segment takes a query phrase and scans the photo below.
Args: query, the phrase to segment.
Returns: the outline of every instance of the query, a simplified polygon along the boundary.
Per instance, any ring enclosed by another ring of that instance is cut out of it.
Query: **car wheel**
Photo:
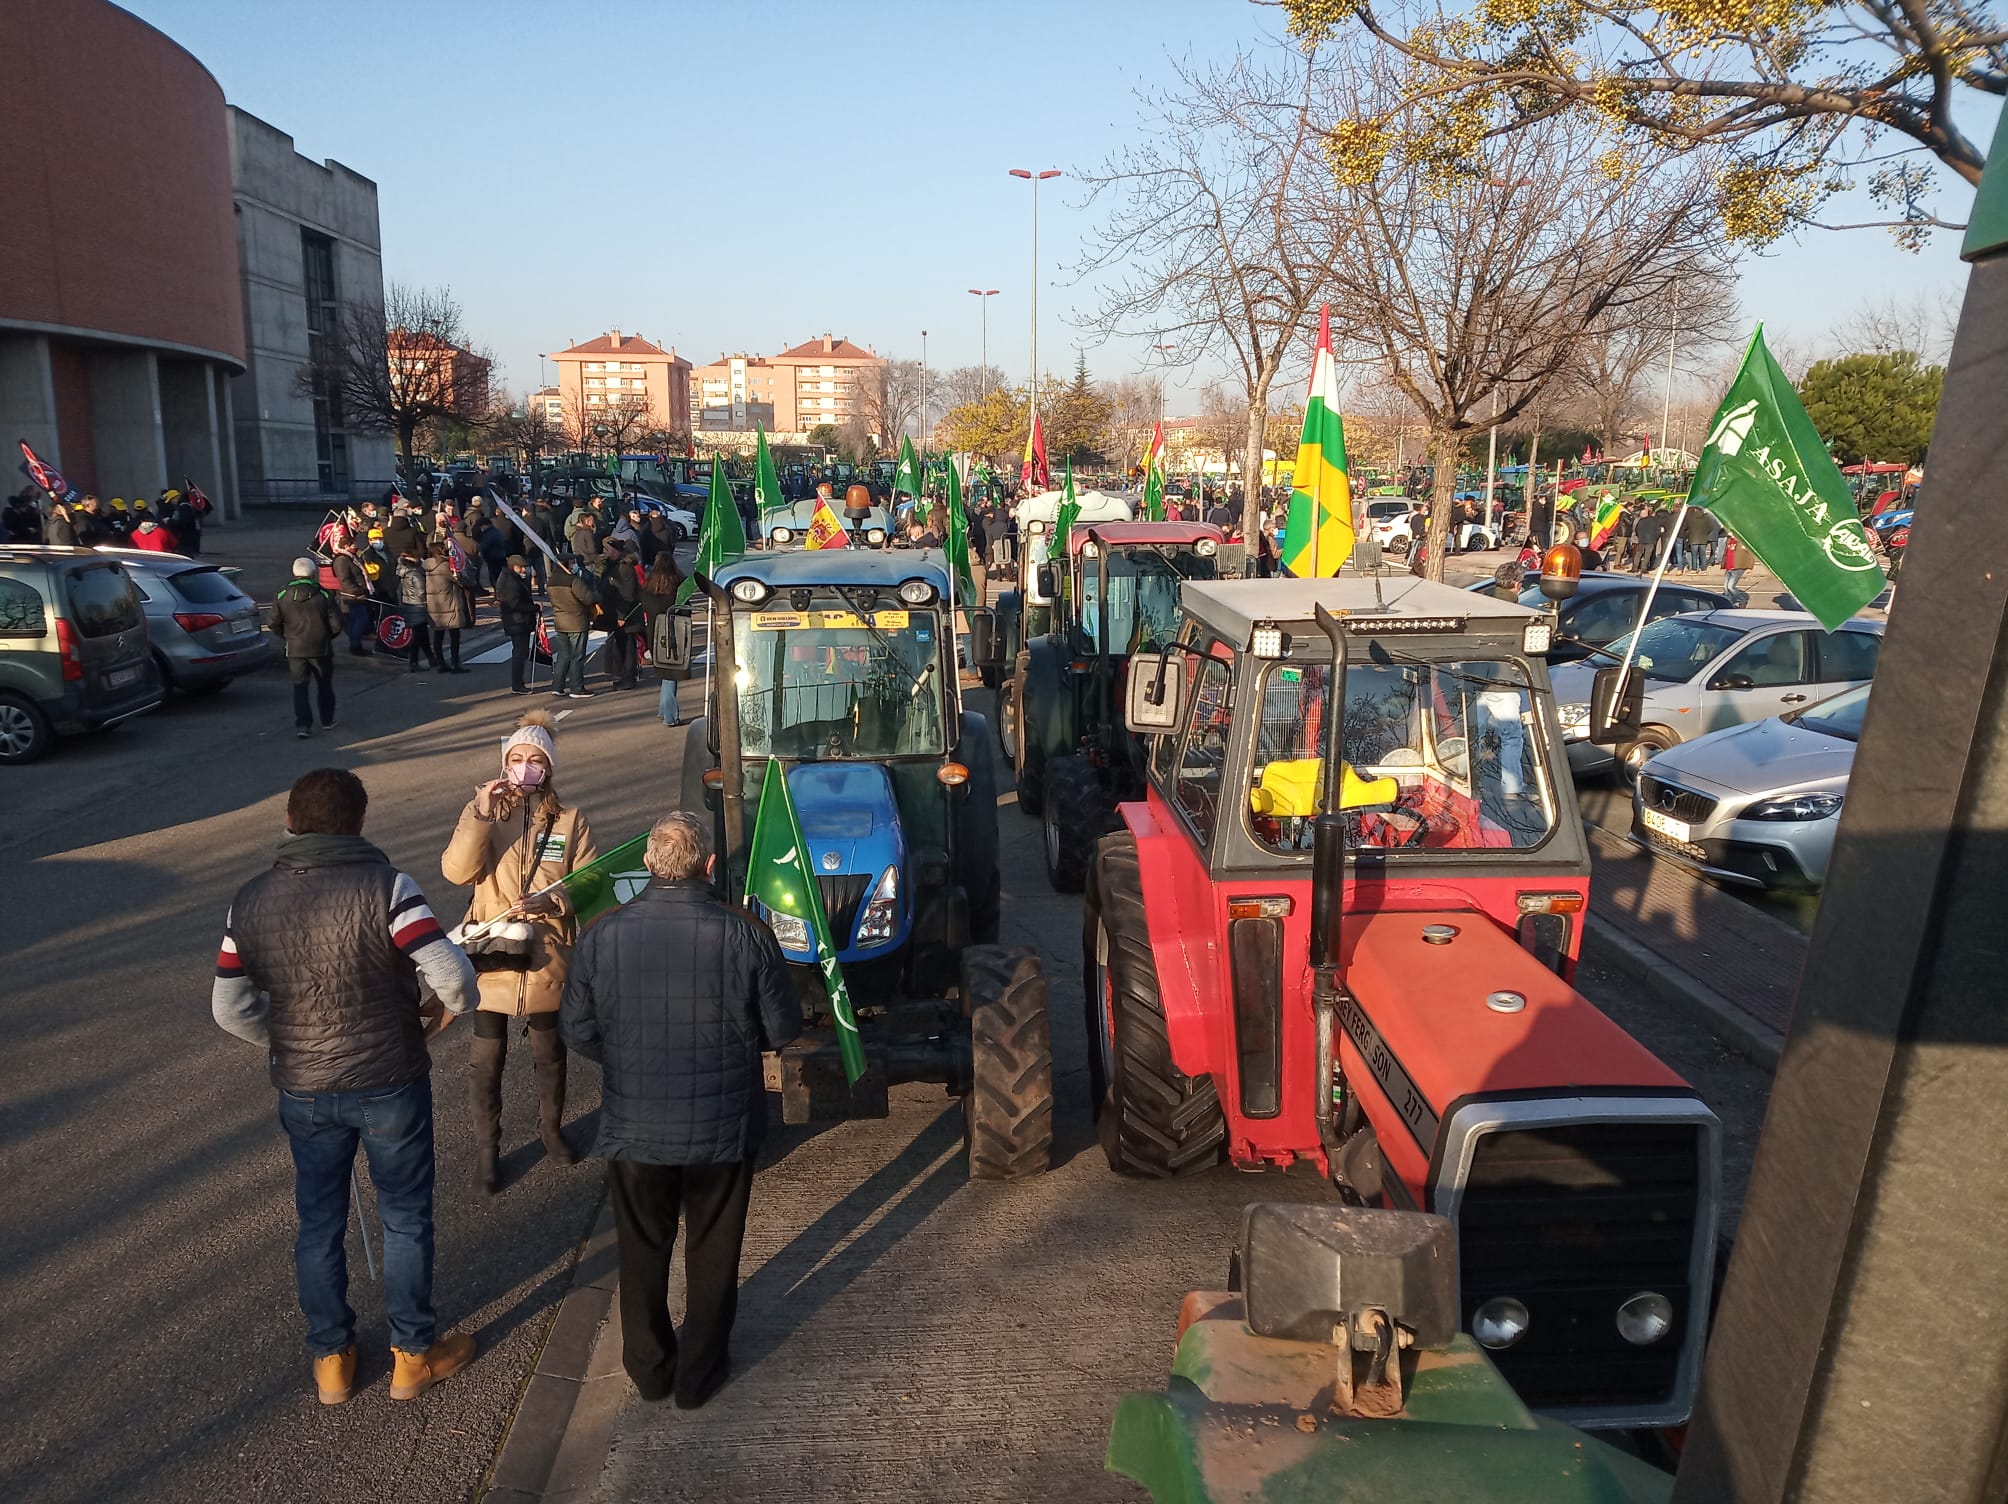
[[[688,540],[689,534],[682,524],[673,520],[668,522],[667,529],[669,533],[672,547],[681,545]]]
[[[0,763],[20,764],[34,761],[46,752],[54,734],[47,720],[32,702],[15,694],[0,694]]]
[[[163,694],[171,693],[179,687],[170,665],[165,656],[156,650],[152,654],[153,661],[163,689]]]
[[[1391,538],[1386,546],[1386,551],[1399,559],[1406,557],[1412,546],[1412,541],[1407,535],[1396,535]]]
[[[1639,738],[1619,749],[1615,766],[1619,782],[1628,789],[1635,785],[1641,769],[1650,758],[1679,744],[1680,738],[1667,728],[1655,725],[1642,727]]]

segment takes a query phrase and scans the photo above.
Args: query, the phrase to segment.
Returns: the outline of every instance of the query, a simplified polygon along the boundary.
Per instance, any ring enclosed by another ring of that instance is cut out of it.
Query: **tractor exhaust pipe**
[[[714,698],[712,727],[719,755],[722,831],[717,872],[723,896],[731,903],[738,886],[739,863],[745,849],[743,767],[735,644],[730,595],[711,577],[699,573],[696,581],[712,606],[711,646],[713,678],[717,691]]]
[[[1343,900],[1347,861],[1346,826],[1339,809],[1343,788],[1343,759],[1347,650],[1342,625],[1321,605],[1314,607],[1314,621],[1327,638],[1332,652],[1326,712],[1323,793],[1313,829],[1310,961],[1314,971],[1315,1071],[1315,1119],[1330,1172],[1336,1176],[1338,1145],[1334,1088],[1336,1076],[1337,1012],[1343,986],[1340,976],[1343,933]]]

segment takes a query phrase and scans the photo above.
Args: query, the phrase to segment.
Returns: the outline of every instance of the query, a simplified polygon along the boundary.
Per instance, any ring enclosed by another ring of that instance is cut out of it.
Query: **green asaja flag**
[[[726,479],[723,455],[715,455],[711,471],[710,490],[702,523],[693,571],[679,586],[675,604],[681,607],[697,589],[696,576],[713,577],[722,566],[743,556],[747,548],[742,521]]]
[[[646,887],[651,877],[643,862],[648,838],[645,833],[564,876],[562,884],[581,927],[628,901]]]
[[[1066,466],[1061,505],[1057,508],[1053,531],[1047,549],[1049,558],[1065,558],[1067,550],[1067,541],[1072,527],[1080,515],[1081,507],[1076,495],[1069,456]]]
[[[1153,464],[1147,473],[1144,492],[1144,514],[1147,521],[1166,521],[1166,509],[1164,497],[1164,478],[1162,470]]]
[[[956,576],[960,598],[965,604],[979,606],[984,603],[977,599],[971,563],[967,519],[963,505],[960,482],[954,464],[944,466],[948,523],[946,550],[949,563]]]
[[[1755,554],[1830,632],[1879,595],[1885,584],[1845,481],[1790,383],[1765,346],[1760,325],[1753,335],[1741,367],[1715,417],[1689,493],[1689,505],[1708,509]]]
[[[756,491],[758,511],[763,517],[771,511],[787,507],[788,503],[783,496],[763,426],[756,423]]]
[[[891,488],[896,492],[903,492],[917,499],[923,495],[922,486],[923,471],[910,438],[902,436],[899,457]]]
[[[759,902],[774,913],[803,920],[811,935],[836,1025],[839,1048],[848,1082],[855,1083],[864,1072],[866,1064],[852,1002],[841,972],[818,885],[809,866],[808,851],[782,763],[770,757],[762,785],[747,864],[746,898]]]

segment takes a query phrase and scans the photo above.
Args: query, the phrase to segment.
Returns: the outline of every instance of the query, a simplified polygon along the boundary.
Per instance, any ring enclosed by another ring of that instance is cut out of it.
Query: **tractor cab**
[[[1045,631],[1026,640],[999,689],[999,734],[1015,763],[1020,810],[1042,821],[1047,879],[1060,891],[1079,891],[1095,841],[1115,826],[1117,805],[1143,792],[1147,743],[1124,728],[1120,705],[1123,667],[1135,653],[1170,646],[1181,628],[1180,593],[1189,582],[1214,580],[1224,536],[1218,528],[1203,523],[1115,521],[1074,524],[1063,550],[1037,566],[1036,593],[1050,604]]]
[[[1714,1254],[1719,1125],[1691,1088],[1572,987],[1591,871],[1545,665],[1551,614],[1421,580],[1340,579],[1188,582],[1175,644],[1131,657],[1124,687],[1124,723],[1149,741],[1145,790],[1096,849],[1088,873],[1084,939],[1090,1077],[1104,1153],[1118,1173],[1173,1176],[1228,1160],[1245,1169],[1313,1165],[1351,1199],[1447,1216],[1457,1231],[1463,1282],[1460,1318],[1531,1407],[1588,1426],[1667,1425],[1685,1418],[1697,1375]],[[1616,1314],[1641,1291],[1665,1317],[1643,1341]]]
[[[723,895],[733,901],[744,891],[750,817],[767,776],[786,777],[836,953],[825,957],[804,918],[756,909],[773,930],[817,1027],[779,1053],[771,1071],[790,1123],[852,1114],[900,1081],[941,1081],[968,1099],[972,1173],[1000,1179],[1044,1168],[1050,1149],[1050,1053],[1036,953],[998,947],[1002,887],[997,864],[997,800],[988,727],[961,705],[948,564],[940,552],[848,549],[751,553],[700,582],[710,603],[712,661],[705,714],[685,733],[681,807],[713,818]],[[844,971],[874,1074],[862,1083],[845,1084],[827,1002],[825,965],[833,959]]]

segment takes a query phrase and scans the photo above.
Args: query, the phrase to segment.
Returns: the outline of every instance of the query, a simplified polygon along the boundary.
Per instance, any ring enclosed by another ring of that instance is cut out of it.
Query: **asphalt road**
[[[0,1499],[381,1497],[464,1500],[480,1489],[599,1196],[597,1169],[554,1170],[535,1146],[528,1059],[512,1049],[505,1137],[514,1184],[492,1204],[474,1190],[461,1079],[466,1035],[451,1029],[435,1046],[440,1172],[437,1305],[480,1338],[480,1360],[416,1404],[389,1403],[382,1312],[350,1239],[363,1359],[360,1394],[338,1410],[315,1404],[292,1291],[289,1162],[259,1052],[215,1030],[206,1005],[215,944],[231,892],[270,858],[287,785],[308,766],[354,766],[373,793],[369,833],[454,918],[465,895],[443,886],[437,858],[458,810],[520,709],[498,667],[457,679],[411,676],[340,660],[341,727],[309,743],[293,739],[283,674],[263,674],[6,772],[0,874],[9,973],[0,1008],[12,1049],[0,1093],[0,1361]],[[1046,961],[1059,1071],[1058,1168],[1019,1186],[969,1185],[960,1171],[958,1114],[938,1088],[897,1088],[888,1120],[777,1134],[757,1186],[745,1262],[738,1377],[707,1409],[690,1414],[632,1404],[617,1423],[601,1493],[607,1499],[1136,1498],[1099,1466],[1109,1418],[1121,1391],[1162,1384],[1181,1294],[1220,1281],[1241,1208],[1248,1200],[1323,1197],[1313,1179],[1220,1172],[1163,1186],[1115,1179],[1089,1135],[1078,959],[1078,900],[1051,894],[1040,875],[1033,822],[1003,808],[1006,939],[1038,947]],[[575,704],[561,735],[559,781],[608,844],[637,830],[672,799],[681,734],[664,732],[650,690]],[[1730,1191],[1740,1203],[1766,1076],[1591,962],[1584,989],[1699,1086],[1727,1123]],[[573,1135],[583,1146],[597,1105],[597,1071],[574,1063]]]

